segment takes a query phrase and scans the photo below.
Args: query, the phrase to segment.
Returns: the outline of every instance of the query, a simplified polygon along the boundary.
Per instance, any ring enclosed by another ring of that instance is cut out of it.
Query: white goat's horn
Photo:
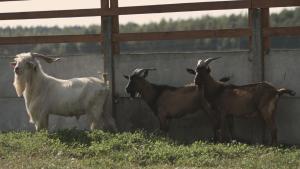
[[[50,63],[60,60],[60,58],[54,58],[46,56],[42,54],[36,53],[31,53],[32,56],[35,57],[41,58],[45,60],[46,62]]]

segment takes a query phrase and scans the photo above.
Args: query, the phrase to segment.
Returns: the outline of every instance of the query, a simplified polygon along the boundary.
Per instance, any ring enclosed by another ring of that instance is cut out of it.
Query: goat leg
[[[230,136],[230,140],[234,140],[235,138],[234,133],[233,135],[234,125],[234,120],[232,115],[227,115],[227,124]]]
[[[168,123],[168,118],[167,120],[166,115],[165,117],[163,113],[160,113],[159,116],[160,125],[160,129],[165,132],[168,132],[169,128]]]
[[[220,122],[219,137],[220,142],[224,142],[225,140],[225,126],[226,118],[226,114],[221,114]]]
[[[276,145],[277,143],[277,129],[275,123],[274,118],[269,118],[271,119],[267,119],[266,122],[267,127],[270,129],[271,135],[271,145]]]
[[[40,117],[38,120],[38,121],[35,122],[35,126],[37,132],[38,131],[45,129],[46,131],[48,128],[48,119],[49,115],[45,115],[41,116]]]

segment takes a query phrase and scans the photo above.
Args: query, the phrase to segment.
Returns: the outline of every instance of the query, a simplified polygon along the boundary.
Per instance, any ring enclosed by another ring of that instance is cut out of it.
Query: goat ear
[[[129,76],[127,75],[123,75],[124,78],[128,80],[129,78]]]
[[[188,68],[186,69],[188,73],[195,75],[196,75],[196,74],[195,70]]]

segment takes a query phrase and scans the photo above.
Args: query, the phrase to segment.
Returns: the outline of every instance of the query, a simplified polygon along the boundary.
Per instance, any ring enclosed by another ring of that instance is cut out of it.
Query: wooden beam
[[[79,17],[98,16],[104,11],[98,8],[96,9],[82,9],[70,10],[66,10],[46,11],[41,11],[25,12],[5,13],[0,13],[0,20],[10,20],[29,19],[33,19],[52,18],[60,18]]]
[[[124,7],[114,8],[107,8],[108,0],[101,0],[101,5],[106,8],[79,9],[73,10],[66,10],[44,11],[23,12],[7,13],[0,13],[0,20],[7,20],[30,19],[53,18],[62,18],[77,17],[100,16],[126,15],[133,14],[159,13],[172,12],[194,11],[209,10],[237,9],[247,8],[251,8],[251,1],[249,0],[226,1],[212,2],[187,3],[175,4],[156,5],[142,6]]]
[[[112,17],[112,34],[119,34],[119,16],[117,15]],[[120,46],[118,41],[115,41],[111,44],[113,45],[112,49],[113,47],[113,56],[116,56],[120,54]],[[118,0],[110,0],[110,5],[112,9],[117,9],[118,7]]]
[[[248,9],[248,28],[251,28],[252,30],[253,18],[253,9],[251,8],[252,9]],[[248,39],[248,47],[251,51],[252,47],[252,36],[249,36]]]
[[[104,110],[110,112],[112,112],[111,113],[115,119],[116,118],[114,102],[115,102],[115,76],[114,69],[115,71],[114,64],[113,46],[112,35],[112,16],[107,16],[102,18],[103,23],[102,28],[104,39],[102,45],[104,57],[104,72],[108,74],[109,86],[110,84],[109,96],[108,101],[106,107],[109,110]]]
[[[273,27],[264,29],[263,34],[264,32],[264,36],[300,36],[300,26],[297,26],[293,27]]]
[[[0,0],[0,2],[15,1],[29,1],[27,0]]]
[[[269,8],[263,8],[261,13],[262,17],[261,15],[262,29],[265,30],[263,29],[268,29],[270,26],[270,22],[269,17],[270,13],[269,12]],[[267,34],[266,36],[263,36],[263,52],[268,53],[270,50],[270,38]]]
[[[114,104],[115,96],[115,80],[114,76],[115,76],[114,69],[114,65],[113,44],[112,36],[113,26],[113,20],[112,16],[102,16],[101,19],[101,33],[103,34],[104,38],[102,44],[101,43],[102,48],[102,52],[104,56],[104,73],[108,73],[109,87],[109,96],[108,101],[105,107],[108,108],[104,111],[111,113],[114,118],[116,119],[115,108]],[[101,9],[104,10],[108,10],[110,5],[109,0],[101,0]]]
[[[29,1],[27,0],[0,0],[0,2],[4,2],[15,1]]]
[[[189,31],[185,31],[165,32],[160,32],[140,33],[126,33],[114,34],[113,39],[114,41],[118,41],[122,42],[127,41],[141,41],[162,40],[169,40],[190,39],[208,38],[229,37],[236,37],[251,36],[251,30],[246,28],[242,28],[238,29],[233,29],[213,30],[207,30]]]
[[[211,10],[215,10],[236,9],[241,9],[250,8],[251,6],[251,0],[238,0],[234,1],[225,1],[207,2],[187,3],[169,4],[155,5],[141,6],[121,7],[117,9],[112,9],[112,14],[117,15],[141,14],[152,13],[156,13],[177,12],[196,11]]]
[[[23,12],[7,13],[0,13],[0,20],[6,20],[29,19],[54,18],[84,17],[93,16],[106,16],[121,15],[140,14],[155,13],[178,12],[212,10],[222,10],[256,8],[282,7],[291,6],[300,6],[300,0],[271,0],[267,1],[257,0],[237,0],[235,1],[227,1],[205,2],[190,3],[168,4],[157,5],[139,6],[124,7],[114,8],[98,8],[86,9],[66,10],[44,11]],[[101,0],[101,3],[108,3],[107,0]]]
[[[109,0],[100,0],[101,2],[101,9],[108,9],[109,7]]]
[[[100,34],[95,34],[93,35],[62,35],[36,36],[32,36],[12,37],[0,37],[0,45],[23,44],[30,44],[49,43],[61,43],[80,42],[100,42],[103,40],[103,36]]]
[[[252,0],[252,8],[262,8],[279,7],[283,7],[296,6],[300,6],[300,1],[298,0],[266,0],[268,1],[264,0]]]
[[[253,9],[252,12],[252,47],[251,51],[252,55],[251,61],[252,59],[252,79],[254,82],[263,81],[265,77],[264,76],[264,53],[262,50],[263,42],[262,44],[263,38],[262,30],[261,13],[261,9]]]

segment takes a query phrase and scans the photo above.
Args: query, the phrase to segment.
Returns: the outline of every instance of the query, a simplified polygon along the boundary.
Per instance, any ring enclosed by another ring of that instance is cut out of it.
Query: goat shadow
[[[52,139],[58,139],[63,143],[69,146],[76,145],[81,145],[90,146],[92,141],[92,138],[88,136],[89,131],[85,130],[80,130],[76,129],[72,128],[74,129],[66,129],[54,131],[49,134],[49,138]]]

